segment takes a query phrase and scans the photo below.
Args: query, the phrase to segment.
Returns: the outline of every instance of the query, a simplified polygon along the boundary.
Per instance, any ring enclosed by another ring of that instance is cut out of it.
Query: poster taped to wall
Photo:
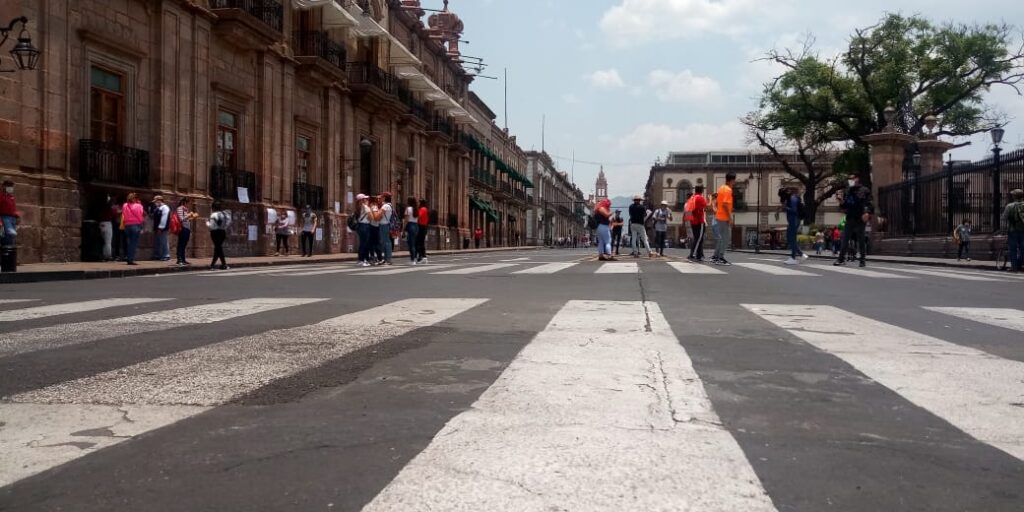
[[[258,241],[258,225],[248,225],[248,241]]]
[[[247,204],[251,201],[249,201],[248,187],[237,187],[238,200],[240,203]]]
[[[278,214],[274,208],[267,208],[267,224],[271,226],[277,222]]]
[[[315,240],[319,242],[323,240],[323,228],[317,228],[315,231]]]

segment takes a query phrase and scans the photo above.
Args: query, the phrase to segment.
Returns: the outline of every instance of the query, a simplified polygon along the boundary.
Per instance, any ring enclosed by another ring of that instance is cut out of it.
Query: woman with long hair
[[[137,265],[135,258],[140,237],[145,219],[145,213],[137,194],[133,192],[128,194],[126,201],[122,207],[122,216],[126,240],[126,257],[127,265]]]
[[[176,265],[181,266],[191,265],[186,258],[186,249],[189,242],[193,228],[193,222],[198,216],[196,212],[190,210],[189,205],[190,201],[188,197],[184,197],[179,200],[178,205],[174,212],[180,224],[180,230],[177,236],[177,245],[176,250],[177,260]]]
[[[597,223],[597,247],[600,261],[616,261],[612,253],[610,223],[610,219],[612,215],[611,208],[611,203],[609,199],[602,199],[597,205],[594,213]]]
[[[419,231],[417,235],[416,249],[417,253],[417,264],[428,264],[426,246],[426,239],[429,227],[429,215],[428,203],[426,199],[419,200],[419,208],[417,212],[417,222]]]
[[[212,242],[214,246],[214,252],[210,267],[211,270],[215,269],[218,259],[221,262],[220,269],[225,270],[229,268],[226,262],[223,246],[227,236],[227,230],[230,223],[230,216],[224,211],[220,202],[214,202],[212,205],[213,212],[208,220],[208,226]]]
[[[418,241],[419,227],[417,219],[417,201],[415,197],[410,196],[407,199],[404,215],[406,239],[407,246],[411,263],[415,266],[418,262],[417,241]]]

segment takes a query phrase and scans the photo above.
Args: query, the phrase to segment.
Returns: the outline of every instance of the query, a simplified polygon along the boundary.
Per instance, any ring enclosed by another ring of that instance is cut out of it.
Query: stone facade
[[[695,186],[703,185],[710,204],[712,194],[724,183],[726,174],[733,171],[738,178],[734,189],[735,217],[731,239],[734,247],[753,247],[758,232],[762,233],[762,243],[767,244],[771,236],[784,240],[786,220],[776,193],[782,186],[795,186],[802,191],[802,186],[769,154],[740,151],[720,151],[716,152],[670,152],[664,163],[659,162],[652,167],[645,192],[648,203],[656,207],[662,201],[668,202],[673,213],[667,235],[673,246],[687,236],[683,224],[683,209],[688,193],[692,193]],[[837,200],[833,197],[824,202],[812,224],[834,226],[842,219]],[[793,155],[793,166],[801,165]],[[763,187],[758,179],[762,173],[764,178]]]
[[[571,182],[567,173],[558,171],[552,158],[545,152],[528,151],[526,155],[527,159],[527,172],[534,185],[531,198],[532,207],[528,215],[527,241],[531,244],[542,245],[551,245],[559,239],[581,235],[585,230],[585,218],[581,210],[584,200],[584,193]],[[603,190],[607,190],[606,182]]]
[[[19,237],[20,262],[72,261],[95,256],[97,224],[110,201],[120,201],[128,192],[138,192],[145,203],[159,193],[171,202],[190,197],[204,218],[213,200],[222,200],[233,216],[227,255],[261,255],[272,253],[273,234],[267,216],[312,205],[324,220],[317,242],[317,253],[353,251],[356,241],[343,225],[357,193],[393,192],[397,203],[410,196],[427,199],[432,213],[429,245],[435,248],[456,248],[479,221],[471,197],[471,171],[486,161],[499,182],[495,191],[499,226],[491,226],[491,246],[511,245],[523,241],[527,183],[514,179],[526,160],[514,137],[497,128],[482,102],[468,91],[472,78],[461,67],[457,43],[463,24],[451,11],[424,18],[417,1],[357,0],[14,0],[0,3],[0,18],[27,15],[34,42],[43,52],[38,70],[0,75],[0,176],[13,178],[23,216]],[[199,221],[189,255],[204,256],[211,249],[203,221]],[[510,172],[505,172],[471,146],[481,140]],[[151,235],[144,233],[139,254],[147,256]]]

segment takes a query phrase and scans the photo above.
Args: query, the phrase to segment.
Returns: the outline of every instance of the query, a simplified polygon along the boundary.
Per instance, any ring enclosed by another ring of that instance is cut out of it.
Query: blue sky
[[[1024,26],[1024,2],[981,0],[966,2],[942,0],[889,2],[877,0],[850,2],[788,0],[451,0],[450,7],[466,24],[464,54],[481,57],[491,66],[484,72],[500,80],[476,79],[473,88],[503,120],[503,69],[508,68],[508,126],[524,149],[541,149],[541,118],[546,115],[546,149],[566,172],[572,167],[569,158],[575,153],[574,177],[583,190],[591,191],[599,167],[585,162],[604,162],[611,195],[631,195],[643,189],[651,162],[670,151],[743,148],[747,138],[736,120],[754,107],[762,84],[779,70],[755,60],[770,48],[796,47],[808,33],[814,35],[822,55],[839,52],[854,28],[871,25],[885,13],[896,9],[906,14],[925,12],[934,21],[954,20],[968,23],[1007,22]],[[991,92],[989,101],[1016,119],[1007,126],[1006,142],[1011,146],[1024,144],[1024,99],[1008,88]],[[988,150],[989,144],[980,136],[971,146],[954,151],[954,158],[977,158]],[[423,7],[440,8],[441,0],[424,0]]]

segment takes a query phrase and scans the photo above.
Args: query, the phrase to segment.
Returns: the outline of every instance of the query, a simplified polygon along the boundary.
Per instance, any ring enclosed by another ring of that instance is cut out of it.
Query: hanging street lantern
[[[28,18],[23,16],[12,20],[6,28],[0,27],[0,48],[4,45],[17,24],[21,23],[21,30],[17,38],[17,41],[10,53],[15,64],[15,68],[4,68],[2,60],[0,58],[0,72],[13,72],[19,70],[24,70],[28,71],[36,69],[41,55],[40,50],[33,46],[27,27]]]

